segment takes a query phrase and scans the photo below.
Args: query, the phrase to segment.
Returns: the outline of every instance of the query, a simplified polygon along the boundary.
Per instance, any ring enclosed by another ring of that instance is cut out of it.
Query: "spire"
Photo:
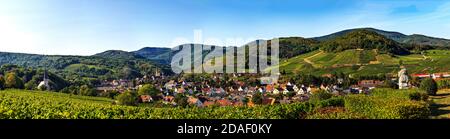
[[[44,78],[43,76],[44,80],[43,78],[44,81],[47,80],[48,76],[47,78],[47,70],[45,66],[44,69]]]

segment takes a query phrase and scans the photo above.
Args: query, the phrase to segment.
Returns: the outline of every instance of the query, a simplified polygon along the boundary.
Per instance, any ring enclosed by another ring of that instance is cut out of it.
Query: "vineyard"
[[[325,100],[320,101],[268,106],[244,107],[181,108],[162,108],[138,107],[114,105],[113,100],[104,98],[79,96],[59,93],[34,91],[14,90],[5,90],[0,92],[0,119],[301,119],[306,118],[315,119],[319,118],[344,119],[353,119],[357,118],[372,119],[393,119],[416,118],[427,118],[429,112],[428,105],[425,101],[419,100],[411,100],[411,95],[413,91],[400,92],[400,95],[388,95],[381,93],[372,96],[354,95],[343,97],[335,97]],[[393,90],[383,90],[380,92],[388,92]],[[389,97],[386,101],[382,99]],[[334,107],[338,110],[333,110]]]

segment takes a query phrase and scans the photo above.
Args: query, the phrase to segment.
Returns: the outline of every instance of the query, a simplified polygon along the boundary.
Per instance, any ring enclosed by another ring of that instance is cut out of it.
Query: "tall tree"
[[[436,94],[438,90],[437,83],[431,78],[426,78],[428,79],[424,79],[421,83],[420,88],[425,91],[430,95],[436,95]]]
[[[160,90],[156,89],[153,85],[147,84],[145,86],[144,84],[141,88],[140,87],[138,91],[138,95],[149,95],[154,96],[158,95],[159,91]]]
[[[14,72],[11,72],[6,75],[5,87],[8,88],[13,88],[22,89],[24,88],[24,84],[22,80],[18,75]]]
[[[3,77],[4,76],[0,76],[0,90],[3,90],[5,87],[5,81]]]

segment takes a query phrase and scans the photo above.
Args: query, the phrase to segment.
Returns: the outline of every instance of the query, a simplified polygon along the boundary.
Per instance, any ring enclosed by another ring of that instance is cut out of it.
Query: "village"
[[[239,81],[238,78],[246,78],[258,76],[255,74],[231,74],[233,75],[218,74],[210,75],[213,77],[201,77],[194,82],[193,77],[186,78],[179,75],[175,76],[166,76],[157,71],[152,75],[130,80],[120,79],[122,80],[104,81],[96,87],[97,93],[104,93],[112,91],[116,91],[122,93],[128,90],[137,91],[146,84],[150,84],[158,91],[156,95],[142,95],[138,96],[140,103],[162,102],[163,104],[175,106],[180,105],[175,101],[176,95],[183,95],[190,106],[204,107],[215,106],[252,106],[256,104],[261,105],[290,104],[289,103],[308,101],[313,94],[317,92],[322,91],[335,95],[360,94],[366,93],[375,88],[385,85],[386,81],[380,80],[360,80],[350,86],[344,87],[342,83],[344,79],[339,78],[332,84],[321,84],[320,86],[309,84],[296,84],[290,81],[282,82],[282,81],[270,84],[253,83],[248,81]],[[408,75],[405,68],[398,72],[397,78],[392,78],[391,81],[398,86],[397,89],[405,89],[418,87],[411,84],[411,78],[419,79],[426,78],[432,78],[436,80],[446,79],[450,79],[450,73],[414,74]]]

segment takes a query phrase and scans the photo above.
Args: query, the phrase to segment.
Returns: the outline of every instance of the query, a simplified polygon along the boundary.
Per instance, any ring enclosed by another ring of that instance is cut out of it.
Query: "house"
[[[198,107],[202,107],[203,105],[203,103],[197,98],[192,97],[188,97],[188,100],[187,100],[190,105],[194,105]]]
[[[181,87],[175,90],[177,91],[174,92],[181,94],[185,93],[187,91],[182,87]]]
[[[376,86],[383,85],[384,81],[374,80],[362,80],[358,82],[358,86],[362,88],[365,87],[371,89],[375,88]]]
[[[418,78],[427,78],[431,77],[431,74],[414,74],[411,76]]]
[[[173,102],[174,101],[174,97],[172,96],[167,96],[163,97],[163,100],[167,102]]]
[[[243,92],[244,90],[243,91],[242,86],[240,86],[237,91],[239,92]]]
[[[290,104],[291,102],[291,100],[289,99],[283,99],[279,100],[279,103],[282,104]]]
[[[332,78],[334,76],[331,74],[323,74],[322,77]]]
[[[113,91],[118,90],[114,87],[110,86],[107,86],[103,87],[96,87],[96,91],[100,93],[102,92],[106,92],[104,93]]]
[[[140,98],[140,102],[144,103],[148,103],[153,101],[152,97],[149,95],[142,95],[138,98]]]
[[[308,90],[306,87],[301,87],[303,88],[297,89],[299,90],[295,92],[298,92],[296,93],[300,95],[312,93],[309,91]]]
[[[411,75],[414,77],[421,78],[430,78],[430,77],[434,79],[450,78],[450,73],[435,73],[431,74],[415,74]]]
[[[279,89],[275,89],[271,92],[276,95],[280,93],[280,90]]]
[[[210,107],[215,105],[215,102],[213,101],[206,101],[203,103],[203,107]]]
[[[274,90],[274,85],[270,84],[268,84],[267,86],[266,84],[265,90],[266,88],[266,92],[273,92]]]
[[[211,93],[211,89],[207,87],[203,88],[201,88],[202,93],[206,94],[210,94]]]
[[[262,104],[265,105],[273,105],[274,104],[276,99],[274,98],[265,98],[262,100]]]
[[[219,94],[223,94],[227,92],[222,88],[220,87],[221,88],[216,88],[214,89],[214,93]]]
[[[171,80],[164,85],[166,89],[172,89],[177,85],[174,80]]]
[[[301,90],[296,86],[298,85],[294,85],[292,88],[294,92],[297,92]]]
[[[216,103],[220,106],[233,106],[233,103],[227,99],[220,99],[222,100],[217,100]]]
[[[241,101],[237,101],[233,103],[233,106],[240,107],[244,106],[244,103]]]
[[[282,93],[285,94],[285,95],[289,93],[289,90],[286,88],[285,88]]]

